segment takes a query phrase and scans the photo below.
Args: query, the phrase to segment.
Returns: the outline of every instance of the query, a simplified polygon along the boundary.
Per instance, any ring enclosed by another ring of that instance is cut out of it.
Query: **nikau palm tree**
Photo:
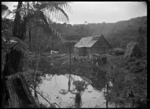
[[[41,27],[43,27],[45,31],[43,31],[47,33],[51,36],[53,37],[49,37],[49,40],[48,39],[47,44],[48,46],[49,41],[50,40],[51,40],[56,37],[56,38],[61,36],[59,36],[59,35],[53,28],[50,24],[53,23],[51,19],[51,16],[49,17],[46,16],[48,13],[49,10],[49,13],[59,12],[59,11],[63,13],[65,16],[67,21],[69,20],[67,15],[63,9],[60,7],[66,4],[64,3],[55,2],[57,3],[53,2],[43,2],[38,4],[33,3],[30,5],[34,8],[32,8],[32,12],[35,12],[30,15],[33,15],[33,18],[31,20],[33,25],[34,24],[36,28]],[[36,89],[36,73],[38,69],[38,66],[40,61],[37,61],[34,75],[34,85],[35,83],[34,88],[34,94],[36,99],[39,99],[37,98]],[[39,49],[38,50],[37,55],[39,55],[39,59],[37,60],[40,60],[42,52],[42,51],[46,49],[47,46],[44,44],[46,46],[43,46],[46,48]],[[30,48],[32,44],[31,43],[32,39],[31,41],[31,38],[29,38],[30,40]],[[28,6],[29,7],[29,4],[28,2]],[[30,36],[28,37],[31,37],[31,33]],[[40,42],[39,45],[41,45]],[[36,53],[35,56],[36,58]],[[30,9],[28,8],[28,10]]]
[[[45,32],[49,34],[49,39],[52,39],[57,37],[62,41],[61,37],[60,36],[57,32],[51,25],[53,23],[53,19],[51,18],[55,18],[56,20],[60,20],[61,16],[63,20],[67,21],[69,20],[67,15],[64,10],[64,9],[68,7],[68,4],[65,2],[29,2],[26,4],[22,2],[18,2],[17,10],[14,10],[15,14],[14,24],[12,32],[12,37],[21,39],[23,41],[27,38],[25,33],[29,30],[31,31],[31,28],[29,28],[29,24],[30,25],[32,21],[34,25],[32,28],[37,27],[41,27],[43,28]],[[4,84],[3,92],[2,96],[3,102],[3,107],[38,107],[37,103],[36,103],[32,97],[25,80],[21,74],[22,70],[22,65],[23,53],[19,51],[16,49],[11,49],[9,53],[6,54],[6,59],[4,68],[3,73],[4,78],[2,80]],[[32,41],[31,34],[29,40]],[[21,46],[17,46],[18,48]]]

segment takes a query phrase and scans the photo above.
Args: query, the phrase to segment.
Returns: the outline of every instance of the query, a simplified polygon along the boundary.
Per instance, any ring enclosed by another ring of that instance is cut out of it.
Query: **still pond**
[[[45,74],[45,75],[41,77],[41,82],[38,84],[37,91],[43,94],[49,101],[49,102],[53,103],[57,103],[61,108],[65,108],[70,107],[74,108],[75,101],[75,97],[77,90],[75,90],[75,85],[72,83],[75,81],[83,81],[87,84],[88,84],[84,91],[82,92],[81,97],[81,108],[105,108],[106,106],[106,101],[104,95],[105,87],[100,91],[93,87],[92,88],[91,81],[87,79],[83,79],[82,77],[75,75],[70,74],[62,75],[57,75]],[[40,96],[38,94],[39,102],[43,104],[47,107],[49,107],[49,103]],[[113,104],[109,104],[109,107],[114,107],[114,105]],[[68,83],[69,81],[70,83],[70,84]]]

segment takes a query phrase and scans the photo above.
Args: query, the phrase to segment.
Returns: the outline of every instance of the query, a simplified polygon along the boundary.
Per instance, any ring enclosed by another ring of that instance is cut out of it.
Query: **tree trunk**
[[[106,85],[106,92],[108,95],[108,82]],[[106,101],[106,108],[108,108],[108,98]]]
[[[36,107],[36,105],[32,96],[29,90],[25,80],[25,79],[17,73],[22,71],[22,64],[23,54],[20,52],[15,50],[11,50],[6,56],[6,60],[3,72],[4,76],[3,74],[4,79],[3,77],[1,80],[3,84],[2,91],[2,107],[4,108],[8,107],[11,108],[16,107],[14,108],[27,107]],[[17,11],[16,14],[14,22],[14,25],[12,33],[12,37],[16,37],[22,40],[24,40],[25,36],[24,35],[26,28],[27,18],[26,16],[21,24],[21,16],[19,11]],[[20,9],[22,6],[22,2],[18,2],[18,6],[17,9]]]
[[[40,53],[38,54],[35,53],[35,60],[37,60],[37,61],[34,71],[35,69],[34,74],[34,78],[33,76],[34,84],[34,96],[37,102],[37,104],[39,104],[38,95],[37,97],[36,86],[37,88],[36,83],[37,73],[40,59]]]
[[[68,91],[70,91],[71,81],[71,74],[69,74],[68,86]]]
[[[75,108],[80,108],[81,106],[81,96],[80,92],[76,94],[75,101]]]
[[[117,103],[115,101],[115,108],[117,108]]]
[[[37,54],[36,53],[35,51],[35,61],[37,61],[36,64],[35,69],[34,76],[33,80],[34,78],[34,96],[37,102],[38,105],[39,103],[39,99],[38,98],[36,89],[37,85],[36,86],[37,78],[37,74],[39,65],[41,58],[41,51],[39,46]],[[37,46],[38,46],[38,45],[37,44]]]
[[[134,97],[132,100],[132,108],[134,108]]]
[[[32,50],[31,45],[32,47],[31,43],[32,44],[31,31],[29,29],[29,49]]]

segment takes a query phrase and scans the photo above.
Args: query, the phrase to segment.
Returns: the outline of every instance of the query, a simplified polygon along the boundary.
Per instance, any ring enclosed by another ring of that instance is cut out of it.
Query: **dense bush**
[[[146,57],[140,58],[142,59],[134,58],[125,59],[122,57],[123,58],[119,60],[115,67],[113,67],[111,72],[108,76],[109,80],[112,82],[113,86],[111,87],[109,87],[110,92],[108,93],[107,98],[110,102],[114,102],[119,105],[122,106],[125,104],[127,105],[128,103],[131,104],[132,104],[132,100],[133,99],[129,98],[129,92],[132,91],[134,96],[135,107],[137,107],[140,105],[139,102],[140,101],[147,98],[147,59]],[[147,105],[146,103],[145,106]]]

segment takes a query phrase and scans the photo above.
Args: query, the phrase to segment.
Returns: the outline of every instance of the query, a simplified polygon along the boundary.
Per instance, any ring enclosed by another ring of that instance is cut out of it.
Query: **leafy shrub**
[[[121,48],[116,48],[112,50],[114,51],[111,52],[111,54],[116,56],[123,55],[125,52],[126,51]]]

